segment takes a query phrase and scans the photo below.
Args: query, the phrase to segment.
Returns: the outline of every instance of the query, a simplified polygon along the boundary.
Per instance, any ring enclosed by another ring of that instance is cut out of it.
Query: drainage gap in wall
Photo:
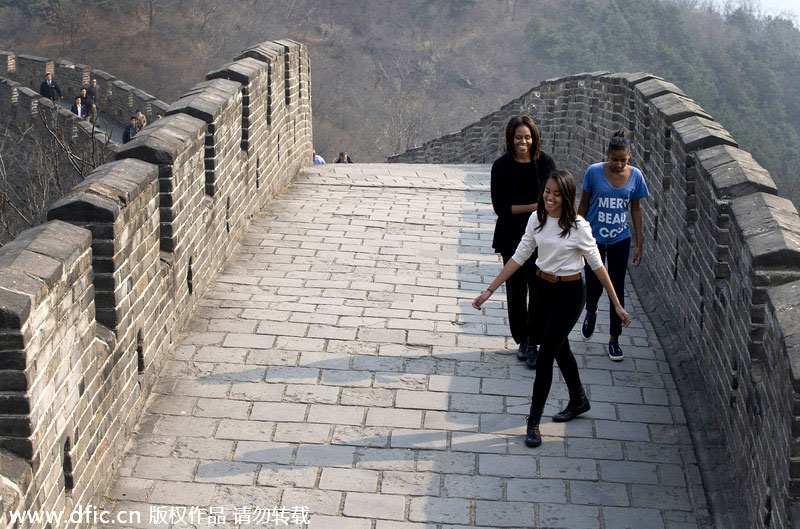
[[[137,333],[137,344],[136,348],[137,352],[137,369],[138,373],[143,373],[145,370],[145,363],[143,349],[143,334],[141,328]]]
[[[680,242],[676,239],[675,246],[675,253],[673,267],[673,280],[677,282],[678,266],[678,262],[680,253],[679,250]]]
[[[654,209],[655,213],[654,212],[653,233],[653,241],[658,241],[658,235],[659,219],[660,217],[658,201],[656,200]]]
[[[259,188],[260,180],[260,157],[257,157],[256,164],[256,169],[255,180],[257,190]]]
[[[764,509],[764,527],[767,528],[771,527],[772,503],[770,481],[767,477],[767,486],[765,502]]]
[[[700,311],[699,318],[699,326],[701,330],[704,328],[704,286],[701,278],[698,291],[700,302],[699,307]]]
[[[69,494],[74,489],[73,470],[72,459],[70,454],[71,448],[70,438],[67,438],[64,445],[63,452],[63,471],[65,492]]]
[[[226,221],[226,232],[230,234],[230,197],[227,197],[226,200],[226,215],[225,213]]]
[[[735,358],[732,363],[731,376],[731,381],[730,385],[731,387],[730,406],[734,407],[738,400],[738,389],[739,385],[738,378],[738,363]]]
[[[193,270],[192,272],[193,259],[194,258],[190,257],[188,265],[187,276],[187,283],[188,291],[190,295],[193,293]]]

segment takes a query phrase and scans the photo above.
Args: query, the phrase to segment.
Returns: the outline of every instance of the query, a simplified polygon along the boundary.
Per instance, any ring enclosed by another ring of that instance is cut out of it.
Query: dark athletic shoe
[[[528,343],[527,338],[520,343],[516,356],[518,360],[523,362],[527,360],[528,356]]]
[[[537,447],[541,445],[542,441],[539,429],[539,420],[536,420],[528,416],[525,443],[529,447]]]
[[[597,315],[587,312],[584,321],[582,325],[582,333],[585,338],[591,337],[594,331]]]
[[[526,364],[529,369],[536,369],[537,365],[538,349],[537,345],[533,344],[528,344],[527,348],[528,352],[527,357]]]
[[[612,361],[616,361],[618,362],[623,360],[624,356],[620,346],[618,342],[609,342],[608,347],[609,354],[608,352],[609,357]]]
[[[570,421],[579,415],[589,411],[591,407],[587,397],[583,395],[578,403],[574,404],[570,402],[565,409],[553,416],[553,422],[566,422]]]

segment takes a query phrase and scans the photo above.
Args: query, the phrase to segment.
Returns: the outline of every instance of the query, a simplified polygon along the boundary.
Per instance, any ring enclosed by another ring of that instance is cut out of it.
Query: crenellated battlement
[[[237,60],[213,72],[169,107],[150,99],[165,114],[116,151],[116,160],[101,166],[50,208],[47,223],[26,231],[0,249],[0,397],[6,405],[0,419],[0,455],[30,468],[32,480],[22,471],[4,479],[4,491],[18,490],[19,508],[68,511],[78,504],[86,505],[109,485],[109,480],[177,334],[255,216],[312,157],[308,54],[304,46],[286,39],[247,49]],[[30,84],[52,64],[43,59],[2,54],[5,65]],[[115,80],[105,79],[106,103],[126,110],[145,101],[145,96]],[[17,107],[26,111],[41,98],[27,87],[4,81],[1,97],[17,93]],[[56,78],[72,91],[72,79],[56,63]],[[87,76],[75,74],[78,87]],[[75,64],[75,72],[90,70]]]
[[[790,201],[780,197],[769,173],[744,152],[726,130],[676,86],[650,74],[598,72],[548,80],[500,109],[461,130],[390,158],[394,162],[456,163],[491,162],[504,152],[504,129],[511,115],[530,114],[541,131],[543,148],[579,179],[589,164],[604,160],[607,142],[614,130],[622,125],[634,133],[631,164],[642,169],[652,196],[643,202],[645,235],[643,264],[630,272],[673,367],[693,431],[697,433],[701,457],[706,458],[706,485],[719,522],[726,527],[791,527],[791,513],[800,497],[800,414],[800,348],[797,342],[800,323],[796,315],[800,299],[800,216]]]

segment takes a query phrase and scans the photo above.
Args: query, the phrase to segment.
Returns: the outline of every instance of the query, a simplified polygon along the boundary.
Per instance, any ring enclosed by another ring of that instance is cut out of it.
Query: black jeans
[[[631,239],[627,238],[611,245],[597,245],[603,262],[607,262],[607,268],[612,284],[622,306],[624,307],[624,283],[630,252]],[[592,313],[597,311],[598,303],[603,291],[603,286],[592,270],[587,265],[585,269],[586,283],[586,311]],[[621,321],[612,304],[610,310],[610,335],[617,337],[622,333]]]
[[[532,316],[535,305],[535,272],[537,268],[535,265],[536,253],[534,253],[517,272],[512,275],[505,283],[507,298],[508,317],[511,334],[516,343],[520,343],[533,335],[533,321]],[[502,254],[504,266],[514,254]]]
[[[540,409],[544,407],[552,383],[553,373],[553,362],[556,361],[568,387],[571,397],[579,395],[582,389],[577,363],[569,345],[568,336],[578,319],[585,301],[583,280],[552,283],[537,277],[537,304],[534,316],[539,347],[536,374],[532,392],[531,407]]]

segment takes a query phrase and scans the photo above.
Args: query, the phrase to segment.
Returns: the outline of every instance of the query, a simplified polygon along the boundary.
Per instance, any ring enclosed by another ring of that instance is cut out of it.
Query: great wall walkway
[[[523,446],[524,425],[534,373],[518,362],[504,322],[503,294],[494,296],[480,314],[469,303],[499,269],[499,260],[490,248],[494,217],[488,198],[488,165],[441,166],[357,164],[308,167],[257,219],[188,324],[172,359],[168,361],[107,499],[114,511],[141,510],[141,527],[165,528],[171,515],[176,527],[234,527],[236,517],[242,526],[299,527],[276,522],[271,507],[284,506],[288,517],[307,506],[313,529],[451,529],[471,527],[694,529],[711,527],[699,473],[677,393],[661,347],[631,287],[628,302],[634,321],[623,337],[626,361],[612,364],[605,355],[606,317],[601,316],[595,338],[584,343],[577,326],[571,337],[593,406],[587,415],[564,425],[543,421],[544,445],[534,451]],[[554,384],[545,417],[565,404],[566,389],[560,380]],[[226,521],[202,519],[209,507],[222,507]]]

